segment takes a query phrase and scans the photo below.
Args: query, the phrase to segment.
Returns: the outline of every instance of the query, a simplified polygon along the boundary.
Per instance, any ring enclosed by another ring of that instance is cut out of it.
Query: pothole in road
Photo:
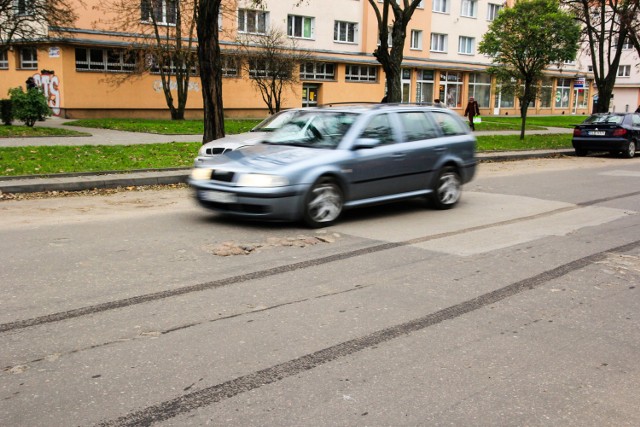
[[[264,249],[280,247],[292,247],[303,248],[320,244],[334,243],[341,236],[335,232],[331,234],[318,234],[313,236],[301,235],[293,237],[272,237],[268,238],[263,242],[257,242],[245,243],[230,241],[224,242],[218,245],[207,247],[206,250],[216,256],[224,256],[249,255]]]

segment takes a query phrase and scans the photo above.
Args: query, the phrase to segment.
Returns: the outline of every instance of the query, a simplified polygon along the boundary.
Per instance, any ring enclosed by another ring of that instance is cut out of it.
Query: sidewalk
[[[24,177],[0,177],[0,193],[19,193],[53,191],[75,191],[146,185],[162,185],[186,183],[191,168],[179,168],[177,169],[149,170],[126,172],[113,172],[107,171],[100,173],[59,174],[46,176]],[[162,135],[128,132],[100,129],[77,128],[66,126],[63,127],[93,134],[89,136],[69,137],[4,138],[0,139],[0,147],[43,145],[125,145],[170,142],[200,142],[202,135]],[[544,150],[477,153],[478,161],[502,161],[549,157],[574,154],[572,149],[564,150]],[[44,122],[38,122],[37,126],[62,127],[64,122],[69,120],[53,117]],[[570,133],[573,129],[552,128],[542,131],[528,131],[527,134],[542,133]],[[520,131],[502,131],[498,132],[478,131],[476,135],[500,134],[505,135],[519,135]]]

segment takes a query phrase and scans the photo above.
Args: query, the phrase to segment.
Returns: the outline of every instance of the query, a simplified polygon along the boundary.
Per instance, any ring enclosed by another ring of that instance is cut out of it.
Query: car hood
[[[271,172],[288,166],[294,164],[302,164],[311,159],[315,164],[319,158],[330,156],[336,151],[331,149],[322,149],[279,145],[259,144],[241,150],[229,152],[212,160],[201,166],[212,166],[220,169],[244,171]]]
[[[247,133],[244,133],[232,135],[228,135],[222,138],[211,141],[203,145],[203,147],[219,147],[236,149],[243,146],[250,145],[254,145],[264,140],[269,133],[267,132],[251,132]]]

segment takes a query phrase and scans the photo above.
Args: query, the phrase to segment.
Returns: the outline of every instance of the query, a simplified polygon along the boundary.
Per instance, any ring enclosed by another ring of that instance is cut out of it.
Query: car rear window
[[[449,114],[441,112],[434,111],[432,113],[436,123],[441,127],[442,133],[446,136],[467,134],[467,131],[465,128],[463,123],[459,120],[457,120]]]
[[[438,135],[437,131],[430,120],[429,120],[424,112],[400,112],[399,116],[403,126],[403,140],[408,142],[433,138]]]
[[[591,116],[584,121],[583,124],[621,124],[624,119],[624,115],[603,114],[605,115],[595,115]]]

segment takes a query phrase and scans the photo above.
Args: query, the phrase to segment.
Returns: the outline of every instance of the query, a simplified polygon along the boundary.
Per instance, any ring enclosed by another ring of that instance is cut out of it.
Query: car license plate
[[[596,136],[603,136],[605,135],[605,131],[591,131],[590,130],[589,135]]]
[[[203,200],[212,202],[223,203],[235,203],[237,200],[236,194],[224,192],[212,190],[207,191],[201,191],[200,196]]]

